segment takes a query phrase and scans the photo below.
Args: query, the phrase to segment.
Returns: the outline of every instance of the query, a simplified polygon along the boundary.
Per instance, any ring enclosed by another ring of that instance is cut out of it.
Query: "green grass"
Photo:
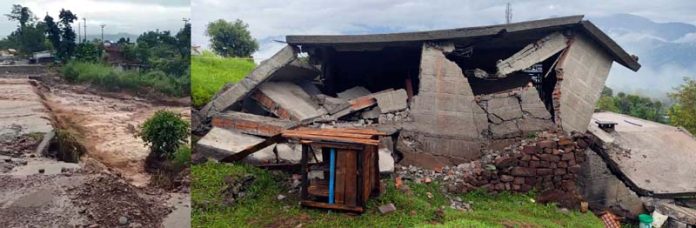
[[[133,70],[120,70],[104,64],[87,62],[71,61],[63,66],[61,70],[62,75],[68,82],[75,83],[89,83],[109,91],[118,91],[125,90],[137,92],[145,92],[153,90],[166,95],[181,97],[188,96],[190,84],[187,77],[176,78],[159,71],[141,72]]]
[[[255,64],[252,59],[242,58],[223,58],[209,52],[204,52],[200,55],[191,56],[191,80],[192,102],[195,107],[200,107],[209,102],[213,95],[227,83],[235,83],[242,79],[255,68]]]
[[[533,194],[504,194],[492,195],[480,192],[476,192],[460,195],[465,202],[472,201],[473,212],[463,212],[449,208],[449,200],[441,193],[440,186],[434,183],[428,184],[419,184],[407,182],[411,189],[412,194],[403,193],[395,188],[392,181],[387,181],[387,190],[380,197],[372,199],[368,202],[368,210],[359,216],[314,209],[303,209],[298,206],[298,193],[289,194],[283,185],[287,180],[287,175],[278,175],[247,165],[239,164],[231,165],[225,164],[208,163],[192,166],[192,176],[191,193],[193,204],[192,227],[294,227],[300,223],[305,227],[492,227],[512,226],[555,227],[603,227],[602,221],[590,213],[571,212],[567,214],[559,212],[555,205],[542,205],[532,202]],[[246,174],[254,174],[256,180],[249,191],[252,195],[244,198],[232,207],[227,207],[222,204],[220,193],[224,186],[223,180],[225,176],[241,176]],[[377,211],[377,207],[386,203],[394,203],[397,209],[394,213],[382,215]],[[276,199],[277,194],[283,194],[289,197],[282,201]],[[432,199],[427,198],[426,192],[434,194]],[[445,206],[443,212],[438,213],[438,208]]]

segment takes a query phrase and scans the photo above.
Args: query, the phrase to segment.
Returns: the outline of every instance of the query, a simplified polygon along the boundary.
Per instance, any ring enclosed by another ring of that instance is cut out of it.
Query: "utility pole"
[[[103,45],[104,41],[104,30],[105,24],[102,24],[100,25],[101,29],[101,42]]]
[[[512,13],[511,4],[508,2],[506,6],[506,22],[507,24],[511,23],[512,19]]]
[[[82,37],[81,30],[81,25],[79,21],[78,22],[78,27],[77,25],[78,29],[78,43],[81,43],[82,42],[81,35]]]
[[[86,20],[86,18],[83,18],[84,23],[83,24],[84,28],[83,33],[84,31],[84,35],[83,37],[86,42],[87,40],[86,41],[87,37],[86,23],[87,25]]]

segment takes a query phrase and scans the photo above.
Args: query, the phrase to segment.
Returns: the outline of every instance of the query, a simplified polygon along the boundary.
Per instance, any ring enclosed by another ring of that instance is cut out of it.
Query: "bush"
[[[188,141],[189,134],[189,123],[181,118],[179,114],[164,110],[158,111],[142,125],[141,130],[138,134],[150,148],[150,157],[156,158],[161,160],[173,158],[177,149]]]
[[[88,83],[105,89],[109,91],[113,91],[128,90],[137,92],[145,90],[149,88],[160,93],[179,97],[190,95],[190,86],[189,77],[174,77],[158,70],[154,70],[143,73],[135,70],[121,70],[99,63],[92,63],[76,61],[72,61],[64,65],[62,69],[63,76],[68,82],[75,83]]]

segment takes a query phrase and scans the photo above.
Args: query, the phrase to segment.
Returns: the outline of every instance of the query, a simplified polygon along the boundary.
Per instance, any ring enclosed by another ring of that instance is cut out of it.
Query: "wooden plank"
[[[320,208],[336,210],[348,211],[358,213],[363,213],[364,209],[361,207],[350,207],[338,204],[331,204],[320,202],[311,201],[307,200],[303,200],[302,202],[301,200],[301,205],[309,207]]]
[[[357,143],[371,145],[378,145],[379,141],[380,140],[368,139],[364,139],[346,138],[331,136],[325,136],[309,135],[297,134],[287,133],[283,133],[282,135],[283,137],[292,138],[302,139],[319,140],[334,141],[338,142]]]
[[[382,135],[386,135],[386,133],[378,130],[367,128],[313,128],[301,127],[296,129],[300,130],[304,130],[307,129],[311,130],[316,129],[320,129],[323,131],[328,131],[339,132],[348,133],[361,134],[377,136]]]
[[[338,204],[345,204],[345,189],[346,187],[345,176],[347,176],[346,169],[347,155],[346,150],[336,150],[337,155],[336,166],[336,173],[335,193],[334,195],[336,200],[334,201]]]
[[[326,181],[313,181],[315,180],[311,181],[309,187],[307,188],[308,194],[314,195],[315,196],[328,197],[329,193],[328,184]]]
[[[378,102],[376,100],[373,96],[370,95],[361,97],[348,101],[351,105],[351,109],[355,110],[355,111],[363,109],[374,105]]]
[[[295,130],[292,130],[282,131],[282,133],[293,134],[314,135],[319,136],[328,136],[343,137],[347,138],[366,139],[370,139],[374,137],[373,135],[347,133],[335,131],[328,131],[321,129],[299,129]]]
[[[357,194],[359,194],[358,187],[356,181],[356,177],[357,173],[356,171],[357,161],[357,157],[356,155],[357,151],[349,150],[342,150],[341,153],[345,154],[344,157],[345,161],[343,162],[344,166],[345,173],[344,178],[345,190],[345,205],[351,207],[355,207],[356,205]]]

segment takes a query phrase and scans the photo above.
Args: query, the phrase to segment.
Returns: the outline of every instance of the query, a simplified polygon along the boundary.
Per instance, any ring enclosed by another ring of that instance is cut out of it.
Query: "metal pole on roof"
[[[507,24],[511,23],[512,19],[512,14],[511,3],[508,2],[506,5],[506,22]]]

